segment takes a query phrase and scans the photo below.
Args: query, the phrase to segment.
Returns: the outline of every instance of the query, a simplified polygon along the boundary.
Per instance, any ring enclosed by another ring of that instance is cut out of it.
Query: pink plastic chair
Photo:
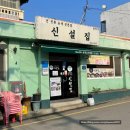
[[[19,114],[20,124],[22,124],[22,111],[21,100],[20,96],[15,94],[15,93],[9,91],[7,92],[1,92],[1,96],[3,96],[1,98],[0,105],[4,107],[4,111],[3,116],[4,124],[7,126],[9,122],[9,115],[14,114],[20,113]]]

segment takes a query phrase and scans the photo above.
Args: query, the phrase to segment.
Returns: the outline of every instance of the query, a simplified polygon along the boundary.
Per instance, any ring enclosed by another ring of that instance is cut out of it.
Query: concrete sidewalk
[[[41,117],[41,116],[53,114],[55,113],[67,111],[79,108],[85,108],[86,106],[86,110],[87,109],[91,108],[86,104],[88,103],[83,103],[82,100],[78,99],[70,101],[58,102],[51,103],[51,105],[49,109],[40,109],[40,111],[38,112],[30,111],[28,115],[24,116],[23,115],[23,119],[29,119],[37,117]],[[117,99],[113,100],[111,100],[97,104],[94,106],[92,107],[95,107],[99,105],[104,106],[104,104],[109,104],[107,105],[114,103],[112,104],[116,103],[115,104],[118,102],[122,102],[120,101],[124,102],[130,100],[130,96],[127,97]]]
[[[48,109],[41,109],[37,112],[31,111],[26,115],[23,115],[23,120],[28,119],[29,119],[42,116],[52,114],[57,112],[61,112],[74,109],[85,107],[87,107],[87,104],[82,102],[82,100],[80,99],[75,99],[71,100],[67,100],[62,102],[63,101],[52,102],[50,108]],[[4,119],[3,118],[0,112],[0,121]]]
[[[50,108],[48,109],[39,109],[41,110],[37,112],[31,111],[27,114],[29,115],[25,115],[24,114],[23,119],[28,119],[42,116],[52,114],[57,112],[61,112],[74,109],[85,107],[87,107],[87,103],[83,103],[81,99],[77,99],[75,100],[67,101],[67,100],[63,102],[52,102]]]
[[[85,108],[85,106],[88,110],[89,108],[86,103],[83,103],[80,99],[76,99],[76,100],[69,101],[59,102],[55,102],[51,103],[51,105],[49,109],[41,109],[37,112],[31,111],[26,115],[23,115],[23,120],[29,119],[33,118],[40,117],[47,115],[50,115],[55,113],[67,111],[79,108]],[[130,100],[130,97],[124,97],[126,98],[121,98],[113,100],[112,100],[105,102],[98,104],[92,107],[95,107],[99,105],[102,106],[105,104],[103,103],[108,104],[110,104],[119,102],[123,102],[124,100],[124,102]],[[0,115],[0,121],[2,121],[2,115]]]

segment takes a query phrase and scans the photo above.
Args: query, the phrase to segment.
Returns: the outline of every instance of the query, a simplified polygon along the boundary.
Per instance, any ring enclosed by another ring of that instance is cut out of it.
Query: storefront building
[[[99,31],[97,28],[80,25],[53,19],[46,18],[40,17],[36,17],[36,23],[21,22],[12,20],[0,19],[0,91],[10,90],[10,83],[20,81],[25,82],[26,86],[26,95],[31,96],[38,91],[42,92],[41,93],[41,108],[49,108],[53,100],[57,101],[63,99],[69,100],[70,99],[74,100],[78,98],[83,100],[85,102],[88,94],[97,90],[103,91],[106,90],[123,90],[129,94],[130,84],[130,39],[123,38],[106,35],[99,35]],[[100,97],[101,99],[104,97]]]

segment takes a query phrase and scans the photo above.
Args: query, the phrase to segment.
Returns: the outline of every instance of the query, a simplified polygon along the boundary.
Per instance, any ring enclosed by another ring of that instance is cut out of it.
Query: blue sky
[[[25,20],[28,21],[34,22],[35,20],[35,16],[42,16],[50,18],[54,18],[57,19],[71,22],[76,23],[80,23],[81,18],[83,13],[83,9],[86,3],[86,0],[29,0],[29,2],[21,7],[25,12]],[[102,5],[105,4],[107,5],[107,9],[110,9],[119,5],[129,2],[129,0],[88,0],[89,6],[89,8],[96,8],[101,9]],[[101,11],[93,9],[89,9],[87,12],[86,16],[86,20],[85,24],[90,26],[94,26],[99,27],[100,25],[100,15]]]

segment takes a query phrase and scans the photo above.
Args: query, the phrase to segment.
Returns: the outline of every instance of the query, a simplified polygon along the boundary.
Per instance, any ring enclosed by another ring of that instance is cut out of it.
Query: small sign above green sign
[[[77,51],[76,49],[75,53],[78,54],[91,55],[100,55],[100,52],[96,51],[88,50],[79,50]]]

